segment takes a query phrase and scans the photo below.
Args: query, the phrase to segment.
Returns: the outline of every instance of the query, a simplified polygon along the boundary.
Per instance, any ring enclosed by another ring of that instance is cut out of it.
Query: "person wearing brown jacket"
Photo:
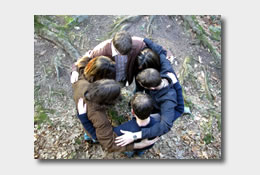
[[[117,33],[116,33],[113,39],[109,39],[105,41],[104,41],[98,45],[92,50],[86,53],[83,57],[94,58],[101,55],[106,56],[112,59],[116,64],[116,81],[120,82],[124,85],[128,82],[129,86],[133,81],[135,73],[137,70],[136,62],[135,60],[140,51],[146,46],[144,42],[143,43],[143,38],[137,37],[131,37],[130,34],[125,31],[121,31]],[[74,66],[72,70],[71,80],[71,84],[72,83],[76,82],[78,78],[78,74],[76,64],[80,64],[80,59]]]

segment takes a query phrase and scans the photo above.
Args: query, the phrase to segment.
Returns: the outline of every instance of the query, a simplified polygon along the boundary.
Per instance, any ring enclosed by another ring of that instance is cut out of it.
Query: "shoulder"
[[[93,50],[99,50],[103,48],[110,47],[111,47],[112,39],[107,39],[109,40],[106,40],[97,45]]]
[[[139,47],[137,46],[141,47],[139,46],[144,46],[145,44],[143,40],[144,40],[144,38],[133,36],[132,39],[132,45],[135,47]]]

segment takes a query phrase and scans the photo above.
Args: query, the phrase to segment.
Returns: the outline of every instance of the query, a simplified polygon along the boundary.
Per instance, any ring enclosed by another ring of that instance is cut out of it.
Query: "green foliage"
[[[79,145],[82,143],[83,138],[81,137],[75,139],[75,143]]]
[[[42,28],[44,28],[44,25],[40,23],[38,19],[39,17],[36,15],[34,15],[34,28],[36,33],[38,31]]]
[[[204,140],[206,144],[208,144],[212,143],[214,139],[213,135],[212,124],[212,116],[209,116],[209,118],[208,122],[204,123],[203,127],[205,136],[203,137],[203,141]]]
[[[51,121],[48,116],[47,113],[52,114],[56,113],[55,112],[55,110],[53,109],[48,109],[44,108],[42,102],[36,102],[35,104],[35,108],[34,123],[38,125],[38,129],[39,129],[41,124],[46,123],[52,124]]]
[[[218,126],[218,130],[221,131],[221,113],[216,112],[214,109],[210,109],[212,110],[209,110],[209,114],[213,116],[213,118],[214,116],[217,121]]]
[[[219,41],[221,40],[221,28],[219,26],[215,26],[211,25],[210,27],[209,25],[210,34],[211,32],[211,37],[216,40]]]
[[[117,111],[115,109],[111,108],[109,108],[108,111],[108,115],[111,119],[113,124],[114,123],[117,125],[119,125],[127,121],[125,117],[123,115],[119,115]]]
[[[211,134],[213,133],[209,133],[205,135],[203,139],[204,140],[206,144],[210,144],[214,139],[213,135]]]

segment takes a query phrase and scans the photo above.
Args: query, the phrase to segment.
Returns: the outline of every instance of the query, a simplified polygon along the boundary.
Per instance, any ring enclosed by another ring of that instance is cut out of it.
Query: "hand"
[[[174,64],[174,57],[172,56],[167,56],[166,59],[170,61],[171,64]]]
[[[169,72],[168,71],[167,76],[169,76],[170,77],[173,83],[174,84],[178,82],[176,81],[178,81],[176,77],[173,73]]]
[[[133,142],[134,140],[133,135],[135,134],[133,133],[128,131],[120,130],[121,134],[122,133],[124,134],[118,137],[116,137],[116,139],[115,143],[117,143],[117,146],[124,146],[128,144]]]
[[[71,82],[72,84],[76,82],[77,80],[78,82],[79,73],[77,71],[73,71],[71,75]]]
[[[139,143],[135,143],[134,148],[135,149],[141,149],[149,146],[153,144],[160,139],[158,138],[160,137],[157,137],[152,140],[144,139],[140,142]]]
[[[78,102],[78,111],[79,115],[84,114],[87,112],[87,104],[84,104],[83,99],[84,98],[80,98]]]

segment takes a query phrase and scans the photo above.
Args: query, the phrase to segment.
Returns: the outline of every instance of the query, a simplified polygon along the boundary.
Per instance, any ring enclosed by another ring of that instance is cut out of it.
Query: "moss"
[[[47,109],[43,107],[43,102],[36,102],[35,105],[34,109],[35,107],[34,123],[38,125],[38,130],[40,126],[40,125],[44,123],[52,124],[50,119],[49,118],[48,113],[50,114],[54,114],[55,112],[55,110],[53,109]]]
[[[204,140],[206,144],[210,144],[214,139],[213,135],[210,133],[209,133],[205,135],[203,139]]]
[[[208,144],[212,143],[214,139],[213,135],[212,126],[212,118],[210,118],[208,122],[204,124],[204,130],[205,136],[204,134],[203,140],[204,140],[206,144]]]
[[[210,34],[211,32],[211,37],[215,40],[220,41],[221,39],[221,27],[211,25],[210,27],[209,25]]]
[[[34,28],[36,33],[41,29],[45,27],[44,25],[40,23],[38,19],[38,15],[34,15]]]
[[[75,139],[75,143],[79,145],[82,143],[83,138],[81,137]]]

